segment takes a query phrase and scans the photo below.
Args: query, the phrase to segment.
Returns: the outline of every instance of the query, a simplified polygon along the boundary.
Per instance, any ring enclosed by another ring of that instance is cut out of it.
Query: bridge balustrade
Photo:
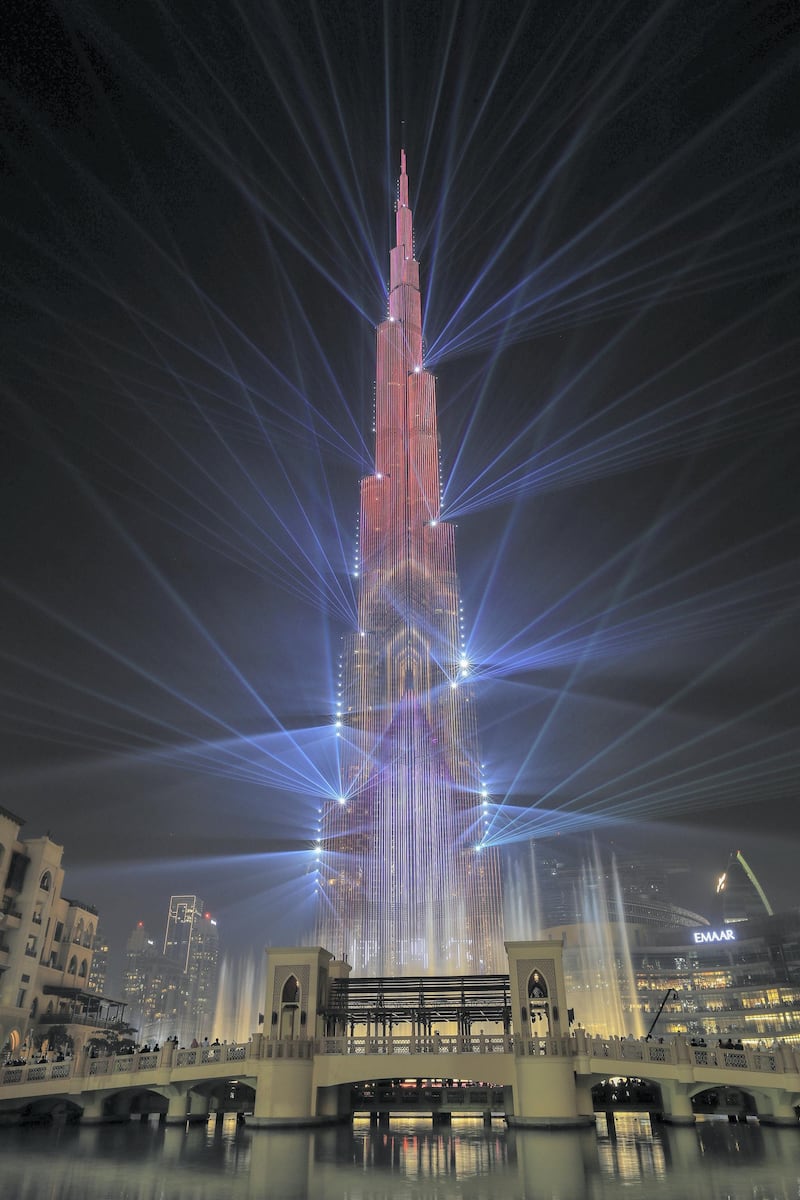
[[[671,1061],[671,1056],[669,1048],[663,1044],[649,1045],[648,1057],[648,1061],[654,1063],[660,1063],[665,1064]]]
[[[612,1038],[607,1039],[587,1037],[586,1042],[590,1057],[645,1063],[675,1064],[679,1061],[679,1048],[686,1048],[689,1062],[698,1067],[720,1067],[728,1069],[766,1071],[772,1073],[783,1073],[792,1067],[785,1066],[780,1052],[776,1050],[737,1049],[713,1046],[695,1046],[683,1039],[675,1039],[662,1043]]]
[[[311,1059],[314,1055],[314,1043],[307,1040],[294,1040],[289,1039],[282,1041],[266,1041],[263,1046],[263,1059]]]
[[[672,1061],[675,1056],[651,1058],[650,1051],[657,1050],[664,1054],[668,1053],[668,1047],[664,1045],[658,1045],[616,1038],[595,1038],[588,1038],[588,1047],[590,1056],[600,1058],[619,1059],[638,1062],[649,1061]]]
[[[546,1056],[564,1057],[585,1054],[590,1058],[636,1063],[640,1072],[643,1064],[677,1065],[685,1063],[702,1068],[765,1072],[773,1075],[794,1074],[800,1067],[800,1051],[786,1044],[770,1049],[738,1049],[714,1046],[692,1046],[688,1040],[675,1037],[664,1042],[594,1037],[582,1031],[564,1038],[493,1035],[437,1035],[350,1037],[346,1035],[316,1039],[256,1040],[246,1043],[178,1050],[121,1055],[92,1059],[82,1056],[57,1063],[12,1063],[0,1069],[0,1087],[53,1080],[126,1074],[157,1069],[192,1068],[245,1062],[248,1058],[281,1059],[310,1059],[317,1055],[382,1055],[391,1056],[513,1053],[519,1057]],[[448,1075],[444,1065],[440,1073]]]
[[[516,1055],[520,1057],[539,1056],[559,1057],[568,1056],[575,1053],[574,1046],[570,1039],[562,1039],[550,1036],[532,1037],[525,1037],[517,1036],[514,1040],[514,1050]]]
[[[393,1035],[364,1037],[324,1037],[315,1042],[315,1053],[325,1055],[355,1055],[378,1054],[383,1055],[446,1054],[508,1052],[512,1049],[512,1038],[501,1035],[443,1035],[434,1034],[399,1037]],[[268,1042],[267,1046],[275,1044]]]

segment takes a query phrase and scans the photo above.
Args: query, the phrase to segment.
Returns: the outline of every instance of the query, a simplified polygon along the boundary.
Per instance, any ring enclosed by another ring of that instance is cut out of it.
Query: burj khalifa
[[[474,687],[465,648],[453,525],[440,519],[441,481],[435,378],[424,366],[419,265],[416,261],[405,154],[402,150],[396,208],[396,240],[391,250],[388,313],[377,329],[374,472],[361,479],[357,606],[357,627],[344,636],[335,719],[340,747],[341,795],[327,804],[321,819],[317,942],[339,957],[346,957],[357,975],[491,973],[501,970],[503,948],[501,887],[498,851],[484,843],[491,805],[481,772]]]

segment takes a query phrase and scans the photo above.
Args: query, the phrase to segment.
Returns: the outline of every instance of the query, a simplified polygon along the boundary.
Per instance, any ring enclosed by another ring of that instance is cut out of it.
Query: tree
[[[37,1028],[31,1035],[31,1040],[36,1042],[40,1049],[46,1039],[49,1051],[56,1051],[66,1054],[72,1052],[74,1044],[73,1038],[64,1024],[54,1024]]]
[[[136,1028],[123,1021],[118,1021],[95,1031],[87,1041],[87,1047],[93,1052],[114,1055],[129,1052],[135,1045]]]

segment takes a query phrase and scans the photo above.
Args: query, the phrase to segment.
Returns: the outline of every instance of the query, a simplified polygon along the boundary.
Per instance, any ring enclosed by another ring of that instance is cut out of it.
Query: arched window
[[[287,979],[282,989],[281,996],[280,1036],[282,1039],[295,1037],[299,1030],[300,985],[296,976],[292,974]]]
[[[539,970],[535,969],[530,974],[527,988],[530,1014],[531,1032],[537,1036],[547,1035],[550,1031],[550,1008],[548,999],[549,993],[547,981]]]
[[[538,970],[534,970],[531,974],[528,984],[528,995],[531,1000],[536,1001],[545,1000],[548,995],[548,990],[546,982],[544,978]]]
[[[84,948],[93,948],[94,942],[94,927],[92,923],[90,923],[87,928],[83,941]]]
[[[299,1004],[300,989],[298,980],[295,975],[290,975],[284,985],[282,992],[282,1003],[295,1004]]]
[[[80,978],[86,978],[87,974],[87,961],[88,960],[84,959],[81,961],[79,973]]]
[[[35,997],[31,1005],[30,1014],[31,1019],[35,1018],[37,1014],[38,1008],[38,997]]]
[[[47,892],[50,892],[52,881],[50,871],[45,871],[40,880],[40,889]]]
[[[70,960],[68,965],[67,972],[68,974],[75,975],[77,970],[77,958],[73,955]]]
[[[84,925],[82,917],[75,928],[73,939],[73,943],[80,945],[83,939]]]

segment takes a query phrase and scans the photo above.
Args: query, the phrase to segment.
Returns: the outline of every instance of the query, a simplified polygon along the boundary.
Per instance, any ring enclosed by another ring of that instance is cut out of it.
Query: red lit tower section
[[[474,973],[500,971],[503,943],[498,851],[480,846],[486,798],[481,781],[474,697],[463,658],[453,525],[439,519],[441,498],[435,379],[423,366],[421,299],[404,151],[401,154],[395,245],[391,250],[388,317],[377,328],[375,472],[361,482],[358,629],[344,638],[340,683],[342,795],[323,812],[318,942],[338,956],[345,954],[357,974]]]

